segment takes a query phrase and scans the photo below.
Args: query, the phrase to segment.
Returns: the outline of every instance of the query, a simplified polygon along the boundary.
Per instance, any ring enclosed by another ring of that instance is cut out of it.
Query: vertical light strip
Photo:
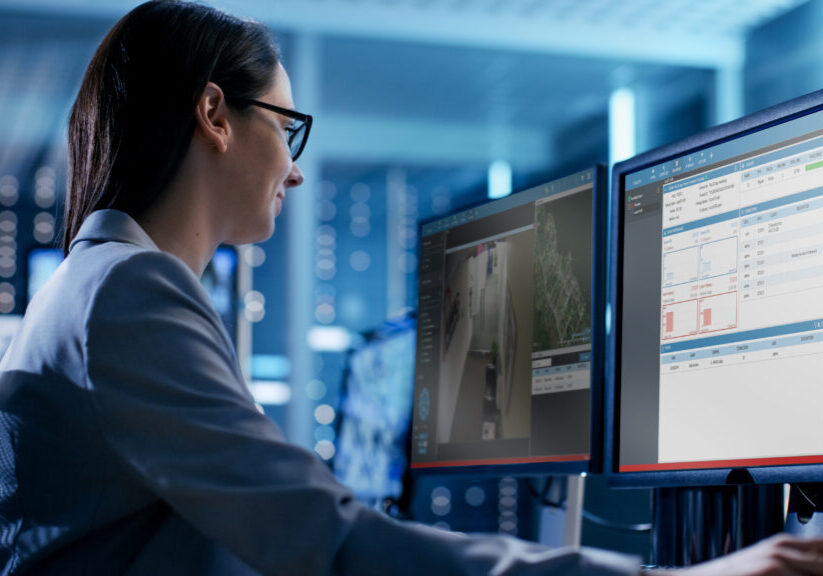
[[[253,333],[252,324],[246,316],[245,310],[241,308],[238,312],[236,322],[237,339],[236,352],[243,373],[247,380],[251,381],[253,348],[252,337]],[[237,252],[238,256],[237,268],[238,282],[238,293],[244,297],[253,289],[253,271],[247,256],[252,249],[251,245],[238,246]]]
[[[299,163],[305,179],[301,189],[287,195],[284,213],[288,218],[288,302],[289,358],[292,369],[290,378],[293,392],[288,408],[288,437],[292,442],[309,449],[313,447],[313,403],[306,393],[306,387],[314,378],[314,353],[307,345],[307,336],[314,321],[315,245],[316,223],[314,210],[315,200],[315,189],[320,183],[320,160],[310,139]],[[291,52],[294,59],[292,78],[295,101],[299,109],[318,111],[320,82],[320,38],[309,34],[296,35],[294,47]]]
[[[731,121],[740,117],[744,114],[744,75],[742,66],[729,65],[717,69],[715,75],[715,124],[720,124]]]
[[[504,160],[497,160],[490,164],[488,170],[488,198],[493,199],[502,198],[512,193],[512,168],[510,163]]]
[[[609,99],[609,165],[611,166],[620,161],[634,156],[636,152],[636,100],[635,93],[632,89],[624,87],[613,91]]]
[[[406,172],[401,168],[393,168],[388,171],[386,178],[387,202],[386,235],[386,259],[387,318],[395,318],[406,305],[406,275],[401,269],[400,262],[403,252],[400,242],[400,234],[403,227],[402,221],[405,217],[404,198],[407,192],[407,183]]]
[[[636,154],[636,133],[637,127],[636,96],[635,91],[630,88],[624,87],[612,92],[609,99],[609,172],[611,177],[611,170],[615,163],[630,158]],[[607,237],[611,239],[612,214],[613,198],[612,200],[613,184],[610,182],[607,194]],[[611,303],[607,302],[605,312],[604,324],[605,332],[607,336],[611,333],[612,325],[612,312]]]

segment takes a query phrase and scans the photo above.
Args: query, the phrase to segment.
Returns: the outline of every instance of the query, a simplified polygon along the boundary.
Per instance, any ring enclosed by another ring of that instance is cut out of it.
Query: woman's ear
[[[203,138],[209,146],[220,152],[226,152],[228,145],[228,141],[231,134],[231,128],[228,116],[228,108],[222,89],[212,82],[208,82],[205,87],[195,109],[196,129],[196,134]]]

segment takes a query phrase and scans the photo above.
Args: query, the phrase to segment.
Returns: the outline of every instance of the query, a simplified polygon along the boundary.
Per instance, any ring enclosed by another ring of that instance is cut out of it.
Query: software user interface
[[[337,437],[334,470],[340,481],[352,489],[359,499],[376,504],[384,498],[398,498],[402,492],[402,478],[408,464],[407,445],[412,398],[416,336],[415,330],[412,328],[375,340],[356,351],[350,356],[344,396],[341,402],[340,426]]]
[[[620,424],[619,471],[637,471],[821,462],[823,388],[818,381],[823,371],[823,129],[823,113],[817,112],[627,174],[623,184],[623,223],[620,362]]]
[[[422,225],[412,463],[412,468],[589,460],[592,269],[592,200],[593,170],[574,175]]]

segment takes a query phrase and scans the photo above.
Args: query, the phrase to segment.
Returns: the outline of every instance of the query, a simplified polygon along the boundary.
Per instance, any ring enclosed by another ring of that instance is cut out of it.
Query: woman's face
[[[223,209],[229,226],[228,237],[223,241],[234,244],[259,242],[271,237],[275,228],[275,219],[281,212],[287,189],[299,186],[304,178],[298,166],[291,160],[285,128],[293,121],[287,117],[253,105],[244,115],[233,114],[234,138],[227,151],[233,155],[231,159],[232,170],[231,180],[228,184]],[[272,88],[255,99],[284,108],[293,109],[294,105],[288,75],[282,66],[278,64]]]

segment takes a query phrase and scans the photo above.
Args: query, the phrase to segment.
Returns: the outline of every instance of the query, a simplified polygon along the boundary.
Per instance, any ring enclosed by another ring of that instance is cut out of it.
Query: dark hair
[[[68,136],[68,170],[63,242],[65,252],[88,215],[97,209],[116,208],[136,217],[151,205],[173,177],[186,153],[195,129],[194,108],[208,81],[215,82],[232,101],[258,97],[271,87],[280,57],[278,49],[268,30],[260,23],[242,20],[204,5],[173,0],[153,0],[136,7],[119,21],[102,41],[88,67],[70,116]]]

